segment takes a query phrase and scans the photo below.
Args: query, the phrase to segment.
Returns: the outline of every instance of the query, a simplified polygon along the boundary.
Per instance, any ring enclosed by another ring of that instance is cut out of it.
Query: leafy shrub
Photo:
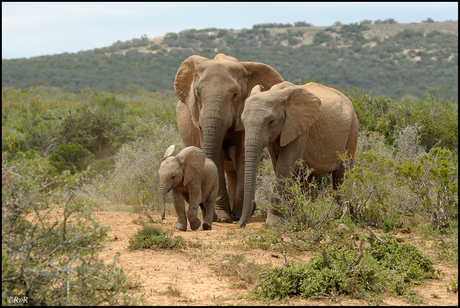
[[[263,269],[258,285],[253,291],[257,298],[265,298],[279,300],[291,295],[299,295],[303,297],[320,296],[328,296],[332,291],[341,294],[349,294],[356,298],[361,298],[369,291],[376,294],[387,292],[400,295],[407,290],[410,285],[420,284],[423,279],[436,277],[432,261],[420,253],[416,247],[406,243],[400,244],[390,236],[384,236],[385,245],[376,241],[364,248],[362,242],[357,256],[355,250],[346,245],[331,244],[323,249],[322,254],[318,254],[305,264],[295,264],[291,262],[286,266]]]
[[[102,99],[96,99],[87,105],[81,107],[79,112],[75,115],[70,112],[63,120],[58,131],[62,144],[69,144],[78,143],[84,148],[95,154],[97,158],[103,158],[113,151],[112,145],[123,140],[126,132],[123,124],[125,116],[124,111],[126,103],[120,101],[113,97]]]
[[[59,173],[65,170],[69,170],[73,174],[80,172],[86,169],[90,162],[90,160],[94,158],[94,154],[87,150],[82,148],[80,144],[76,143],[74,144],[62,145],[55,151],[50,155],[49,159],[51,164],[56,168]]]
[[[339,193],[347,209],[349,215],[355,220],[378,226],[385,220],[394,221],[395,225],[399,225],[405,210],[401,206],[409,207],[411,200],[404,188],[396,182],[396,177],[393,170],[395,163],[393,157],[393,150],[385,145],[383,137],[376,134],[369,134],[365,132],[361,132],[358,141],[358,147],[354,159],[354,167],[346,170],[343,184],[340,188]]]
[[[148,226],[143,226],[129,241],[128,249],[132,249],[132,250],[144,248],[151,249],[161,248],[166,249],[186,249],[187,247],[185,240],[180,236],[173,236],[174,231],[164,231],[160,228]]]
[[[451,152],[456,150],[458,146],[458,115],[452,103],[446,99],[436,100],[436,91],[440,89],[429,88],[427,96],[424,100],[420,100],[417,104],[407,100],[398,103],[394,102],[389,98],[385,96],[375,97],[366,93],[360,93],[358,88],[353,87],[346,93],[352,102],[360,124],[360,130],[366,130],[372,132],[377,132],[385,136],[387,144],[393,145],[398,133],[411,124],[420,127],[420,145],[428,151],[435,146],[450,148]]]
[[[314,36],[313,43],[317,45],[319,45],[324,42],[329,42],[333,40],[332,36],[331,35],[326,33],[323,31],[318,31]]]
[[[115,169],[109,173],[109,178],[102,188],[106,195],[113,201],[118,203],[133,204],[138,204],[139,198],[146,196],[145,191],[148,191],[148,197],[143,199],[141,203],[149,206],[146,211],[152,210],[152,203],[159,206],[158,199],[158,189],[159,181],[158,170],[167,148],[172,144],[176,144],[176,150],[178,153],[183,145],[176,127],[172,123],[166,124],[162,122],[157,118],[153,118],[149,120],[144,120],[137,118],[138,125],[134,132],[135,135],[134,140],[124,144],[119,151],[114,157],[115,163]]]
[[[4,145],[5,149],[2,149],[2,151],[6,151],[8,154],[9,158],[13,158],[16,157],[16,153],[20,150],[19,139],[20,138],[16,135],[20,133],[17,130],[15,135],[12,134],[6,137],[3,143],[2,144],[2,148],[4,143]]]
[[[107,237],[108,228],[102,226],[92,218],[92,207],[80,199],[76,193],[86,181],[86,173],[72,175],[67,171],[57,175],[53,166],[36,152],[23,153],[19,151],[17,159],[10,160],[6,158],[6,153],[2,151],[2,305],[8,305],[7,300],[10,296],[27,299],[27,305],[116,305],[139,304],[139,298],[127,294],[127,278],[123,270],[119,267],[117,259],[107,264],[97,258]]]
[[[311,172],[301,159],[298,163],[300,169],[299,174],[292,175],[292,178],[286,178],[284,182],[284,191],[278,190],[275,194],[276,198],[281,201],[281,205],[269,206],[278,211],[285,217],[287,228],[293,231],[298,231],[312,229],[317,230],[331,222],[336,215],[339,208],[333,199],[331,194],[327,189],[319,190],[315,182],[307,184],[307,179]]]
[[[423,153],[416,162],[407,161],[396,167],[396,173],[407,185],[410,190],[418,199],[424,210],[436,216],[434,219],[438,220],[443,224],[454,218],[458,219],[458,155],[454,155],[450,150],[433,147],[429,153]]]

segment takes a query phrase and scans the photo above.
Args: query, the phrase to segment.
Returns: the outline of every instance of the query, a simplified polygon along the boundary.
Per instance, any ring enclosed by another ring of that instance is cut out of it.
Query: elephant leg
[[[189,205],[189,207],[187,213],[187,217],[190,223],[190,226],[192,230],[194,230],[198,229],[201,225],[201,221],[197,216],[197,212],[199,204],[194,203],[196,202],[191,202]]]
[[[283,187],[284,183],[280,180],[279,182],[277,178],[277,184],[275,185],[273,194],[271,198],[271,203],[272,207],[267,209],[267,214],[266,223],[271,226],[280,226],[284,224],[285,223],[285,219],[283,215],[278,211],[275,209],[283,204],[281,198],[286,198],[286,192],[285,192]]]
[[[215,208],[215,212],[217,215],[217,222],[234,223],[231,215],[230,202],[225,179],[224,168],[224,153],[222,150],[219,159],[219,163],[217,166],[219,178],[219,186],[216,204]]]
[[[214,215],[213,214],[215,211],[215,200],[207,200],[204,204],[203,208],[204,206],[206,213],[206,214],[203,218],[203,224],[201,228],[203,230],[211,230],[212,228],[212,224]]]
[[[204,203],[200,203],[199,205],[201,209],[202,213],[203,220],[206,216],[206,210],[203,204]]]
[[[343,177],[345,172],[345,168],[343,164],[341,162],[338,168],[338,169],[332,172],[333,192],[334,190],[335,197],[334,197],[336,202],[343,208],[343,205],[341,200],[341,196],[337,193],[338,188],[343,184]]]
[[[235,217],[235,200],[237,179],[236,176],[236,171],[226,171],[226,176],[228,184],[228,189],[227,189],[229,197],[232,219],[233,220],[239,220],[239,218],[237,219]]]
[[[187,227],[187,221],[186,214],[185,210],[184,197],[181,193],[176,191],[177,190],[173,190],[173,202],[176,212],[178,219],[175,228],[181,231],[186,231]]]
[[[236,182],[235,186],[236,186],[233,206],[232,213],[234,217],[234,220],[239,221],[240,218],[242,214],[243,209],[244,197],[244,180],[245,175],[244,166],[243,167],[241,163],[237,165],[241,166],[236,170]],[[255,203],[255,202],[252,203],[253,207],[251,215],[251,217],[256,208]],[[244,162],[244,156],[242,155],[236,159],[240,159],[238,160]]]

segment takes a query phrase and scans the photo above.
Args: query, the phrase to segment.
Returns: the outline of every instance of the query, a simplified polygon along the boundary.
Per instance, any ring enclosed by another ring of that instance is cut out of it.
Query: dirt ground
[[[112,262],[117,251],[121,254],[119,258],[123,269],[128,272],[129,281],[134,293],[144,294],[148,305],[176,306],[181,305],[244,305],[253,306],[270,304],[275,305],[367,305],[367,301],[354,299],[348,296],[337,297],[336,301],[329,299],[303,299],[298,296],[275,302],[264,302],[244,298],[250,293],[250,289],[241,289],[233,287],[238,283],[232,277],[217,273],[213,269],[222,259],[223,254],[244,254],[246,260],[258,264],[280,266],[285,262],[283,254],[259,249],[242,250],[235,248],[234,243],[243,242],[243,236],[251,231],[262,227],[263,219],[253,217],[245,229],[239,229],[236,224],[213,223],[211,231],[188,231],[184,232],[176,230],[174,235],[182,235],[190,248],[182,250],[150,249],[128,250],[129,240],[141,227],[138,214],[122,211],[101,211],[94,214],[103,225],[112,227],[109,236],[117,240],[108,242],[99,256],[103,261]],[[424,300],[421,305],[434,306],[458,306],[458,293],[447,292],[446,286],[452,278],[458,280],[458,267],[435,263],[435,268],[440,269],[445,273],[440,280],[427,280],[425,284],[413,289],[419,291]],[[291,256],[287,254],[287,259],[297,262],[307,262],[315,253],[308,252],[299,255]],[[388,305],[412,305],[400,297],[387,297],[383,303]],[[174,230],[176,219],[175,215],[168,214],[162,225],[163,229]],[[409,241],[416,243],[416,236],[412,235]]]

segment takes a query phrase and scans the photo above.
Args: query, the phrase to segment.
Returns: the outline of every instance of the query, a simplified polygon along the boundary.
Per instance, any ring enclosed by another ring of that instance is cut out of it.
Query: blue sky
[[[186,29],[218,28],[239,30],[244,28],[251,29],[254,24],[267,23],[292,23],[303,20],[315,26],[332,26],[337,20],[343,24],[358,23],[363,20],[384,20],[392,18],[401,23],[421,22],[430,18],[437,22],[452,20],[458,20],[458,2],[452,2],[141,2],[89,3],[73,2],[69,3],[55,2],[2,2],[2,59],[30,57],[80,51],[109,46],[118,40],[123,41],[140,37],[145,34],[150,38],[164,35],[169,32],[179,32]]]

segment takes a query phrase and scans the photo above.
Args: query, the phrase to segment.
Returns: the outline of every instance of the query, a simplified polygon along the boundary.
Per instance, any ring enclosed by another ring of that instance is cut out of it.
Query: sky
[[[452,2],[138,2],[84,2],[32,2],[2,2],[2,59],[25,58],[68,52],[72,53],[110,46],[119,40],[123,42],[135,38],[141,38],[144,34],[151,38],[163,36],[169,32],[177,33],[183,30],[211,28],[240,30],[245,28],[250,30],[254,24],[268,23],[294,23],[298,21],[306,22],[316,26],[330,26],[339,21],[343,24],[358,23],[364,20],[384,20],[392,18],[399,23],[419,23],[430,18],[435,22],[458,21],[458,2]]]

